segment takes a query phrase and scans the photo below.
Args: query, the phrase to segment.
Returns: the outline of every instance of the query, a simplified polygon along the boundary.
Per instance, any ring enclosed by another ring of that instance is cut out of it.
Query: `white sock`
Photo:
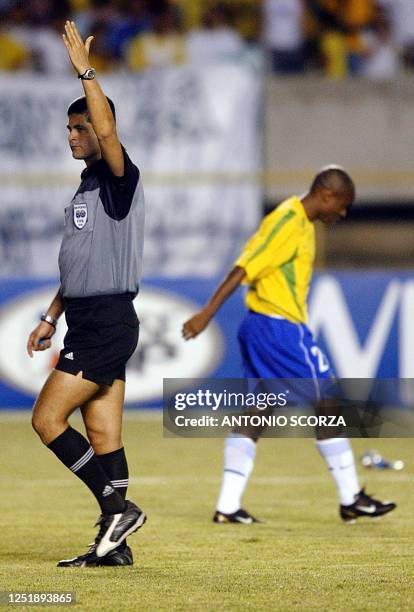
[[[217,504],[217,510],[226,514],[230,514],[235,512],[241,508],[241,498],[246,486],[251,472],[253,468],[256,451],[256,443],[248,437],[231,435],[226,440],[224,454],[224,470],[222,484]]]
[[[322,456],[323,456],[336,484],[340,503],[342,505],[350,505],[354,503],[356,494],[360,491],[360,488],[356,471],[353,452],[348,438],[333,438],[326,440],[317,440],[317,446]]]

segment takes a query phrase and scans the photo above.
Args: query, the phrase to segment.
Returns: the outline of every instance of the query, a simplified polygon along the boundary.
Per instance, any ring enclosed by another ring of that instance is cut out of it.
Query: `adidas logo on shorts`
[[[63,356],[66,358],[72,360],[74,360],[74,357],[73,352],[70,352],[65,355]]]

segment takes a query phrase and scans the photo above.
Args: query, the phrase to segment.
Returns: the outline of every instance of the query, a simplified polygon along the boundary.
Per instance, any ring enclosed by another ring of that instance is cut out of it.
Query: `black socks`
[[[73,472],[85,483],[95,496],[100,506],[102,514],[115,514],[123,512],[125,505],[124,497],[121,493],[122,489],[127,487],[127,466],[126,471],[116,472],[115,484],[111,483],[112,477],[108,477],[106,469],[102,464],[102,458],[122,452],[126,464],[125,456],[122,449],[97,457],[88,441],[78,432],[70,426],[66,430],[48,445],[49,449]],[[119,473],[123,475],[118,477]]]
[[[125,499],[128,486],[128,476],[129,478],[128,465],[123,447],[112,452],[96,456],[101,466],[107,475],[113,487],[118,491],[121,496]]]

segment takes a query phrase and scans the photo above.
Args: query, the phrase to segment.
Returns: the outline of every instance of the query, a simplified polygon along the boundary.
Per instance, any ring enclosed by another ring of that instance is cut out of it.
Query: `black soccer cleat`
[[[364,517],[377,518],[386,514],[396,508],[396,504],[393,502],[382,502],[373,498],[365,493],[364,489],[360,489],[362,490],[355,496],[355,500],[353,504],[344,506],[345,505],[340,505],[340,516],[342,520],[348,524],[354,524],[357,518]]]
[[[96,543],[92,544],[87,553],[71,559],[58,561],[57,567],[89,567],[112,566],[122,566],[133,565],[133,556],[130,547],[124,542],[105,556],[99,559],[96,555]]]
[[[101,515],[97,523],[100,527],[98,534],[95,540],[96,549],[95,553],[97,557],[101,558],[105,556],[120,545],[128,536],[139,529],[145,522],[147,518],[144,512],[132,502],[127,500],[125,510],[121,513],[110,515]]]
[[[103,557],[98,559],[98,566],[129,566],[133,565],[133,557],[131,548],[124,541],[116,548]]]
[[[80,555],[71,559],[63,560],[59,561],[57,565],[59,567],[77,567],[81,568],[88,567],[98,567],[98,559],[95,553],[94,546],[93,544],[87,554]]]
[[[98,520],[95,526],[99,525],[99,531],[93,544],[91,544],[87,553],[67,560],[63,560],[58,563],[58,567],[95,567],[103,565],[133,565],[132,551],[124,542],[127,537],[138,529],[146,522],[147,518],[144,512],[134,504],[127,500],[124,512],[112,515],[101,515]],[[108,556],[112,551],[112,555],[109,559]]]
[[[213,522],[221,524],[233,523],[246,524],[261,523],[261,521],[257,519],[244,510],[240,509],[235,512],[229,514],[223,513],[217,510],[213,517]]]

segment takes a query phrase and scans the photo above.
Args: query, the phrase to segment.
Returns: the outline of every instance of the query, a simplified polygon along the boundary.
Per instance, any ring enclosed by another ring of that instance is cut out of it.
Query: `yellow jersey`
[[[268,316],[277,315],[296,323],[305,323],[307,319],[307,296],[312,275],[315,252],[315,242],[314,225],[308,218],[301,201],[296,195],[283,202],[273,211],[265,217],[256,233],[249,239],[235,265],[244,269],[247,279],[242,283],[250,285],[246,297],[246,306],[251,310]]]

